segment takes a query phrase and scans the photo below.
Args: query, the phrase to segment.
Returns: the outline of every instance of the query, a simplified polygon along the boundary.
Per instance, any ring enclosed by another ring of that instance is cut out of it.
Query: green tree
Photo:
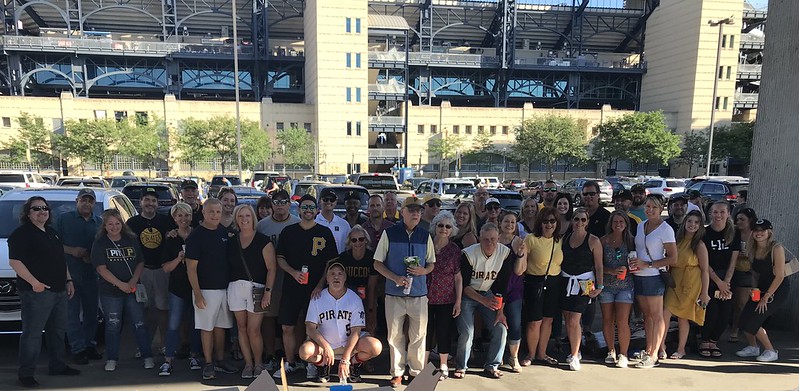
[[[728,126],[722,126],[715,129],[713,143],[713,158],[719,159],[723,159],[728,157],[744,161],[748,164],[750,162],[754,129],[754,122],[745,122],[743,123],[734,123]]]
[[[137,117],[135,121],[122,121],[118,122],[118,130],[120,136],[118,146],[118,154],[124,156],[133,158],[147,166],[149,172],[155,165],[155,161],[162,158],[163,154],[167,148],[165,129],[165,125],[162,119],[155,115],[146,117]]]
[[[479,132],[474,138],[470,147],[463,156],[472,157],[476,160],[479,176],[481,164],[490,158],[490,154],[496,152],[490,135],[484,132]]]
[[[252,169],[261,165],[268,159],[271,154],[271,144],[269,139],[265,130],[261,129],[257,122],[246,120],[241,123],[242,164],[246,168]]]
[[[524,121],[521,125],[515,128],[515,142],[511,147],[512,155],[515,160],[529,164],[535,162],[542,162],[547,166],[548,176],[552,177],[554,163],[560,160],[576,162],[587,158],[585,125],[568,116],[545,115]]]
[[[68,120],[65,124],[65,134],[57,138],[57,146],[67,157],[78,158],[81,172],[85,170],[86,162],[95,162],[103,172],[107,167],[110,159],[114,154],[119,139],[118,122],[113,119],[95,119],[90,121],[82,120],[78,121]]]
[[[456,135],[450,135],[446,136],[442,133],[438,137],[431,140],[430,142],[428,151],[430,155],[439,157],[440,161],[439,170],[440,175],[445,163],[457,158],[457,154],[463,149],[464,139]]]
[[[190,171],[192,174],[198,162],[212,157],[214,152],[207,143],[204,138],[207,127],[207,121],[189,117],[180,122],[177,133],[177,148],[180,153],[181,159],[189,163]]]
[[[277,132],[277,140],[281,147],[281,154],[283,158],[284,165],[296,168],[301,166],[314,164],[314,141],[310,133],[304,129],[293,127]]]
[[[216,116],[206,120],[188,118],[182,121],[178,135],[178,148],[183,159],[189,162],[190,168],[193,171],[197,161],[213,157],[219,158],[223,174],[231,162],[237,162],[238,158],[236,127],[236,119],[230,116]],[[242,168],[255,166],[263,162],[270,153],[268,140],[264,131],[260,129],[257,122],[245,119],[241,121]]]
[[[52,163],[53,133],[49,130],[45,128],[43,118],[26,113],[22,113],[17,119],[19,126],[18,133],[2,144],[4,149],[8,149],[9,160],[16,163],[28,162],[32,168],[34,165],[38,167],[47,166]]]
[[[634,165],[639,165],[654,162],[660,162],[666,165],[670,159],[677,157],[680,153],[680,136],[666,129],[665,119],[661,111],[653,112],[635,112],[609,121],[597,126],[598,136],[594,147],[604,159],[608,159],[611,164],[615,161],[625,160]]]
[[[692,131],[683,135],[682,150],[680,154],[677,158],[677,162],[687,165],[689,169],[688,175],[689,177],[693,176],[693,169],[698,163],[702,163],[702,159],[707,155],[708,142],[707,133],[703,131]]]

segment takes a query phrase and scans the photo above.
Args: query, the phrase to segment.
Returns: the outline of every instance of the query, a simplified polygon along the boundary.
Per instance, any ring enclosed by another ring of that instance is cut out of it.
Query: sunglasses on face
[[[597,192],[583,192],[582,194],[583,196],[592,197],[597,195]]]
[[[430,207],[439,207],[439,209],[442,205],[442,203],[438,201],[431,201],[426,203],[425,202],[425,206]]]
[[[38,212],[41,211],[50,211],[50,208],[47,206],[34,206],[30,207],[30,210]]]
[[[350,241],[351,243],[364,242],[366,241],[366,238],[364,237],[360,237],[356,238],[351,238]]]
[[[438,223],[437,226],[438,228],[442,228],[451,229],[452,227],[452,226],[448,224]]]
[[[486,210],[498,210],[502,208],[498,205],[492,205],[490,206],[486,206]]]
[[[276,205],[287,205],[289,202],[290,201],[286,199],[283,199],[279,200],[273,200],[273,204]]]
[[[587,218],[583,217],[574,217],[573,220],[575,222],[587,222],[588,220]]]
[[[545,225],[549,225],[558,223],[556,219],[548,219],[546,220],[542,220],[542,224]]]
[[[337,200],[337,198],[327,197],[323,198],[322,197],[322,202],[331,203],[335,203]]]
[[[559,190],[555,187],[551,187],[549,188],[543,188],[542,191],[547,192],[556,192]]]
[[[300,209],[305,211],[306,210],[316,210],[317,207],[314,205],[304,205],[300,206]]]

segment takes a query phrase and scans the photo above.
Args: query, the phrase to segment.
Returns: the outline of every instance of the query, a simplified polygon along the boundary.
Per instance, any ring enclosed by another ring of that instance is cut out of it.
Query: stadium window
[[[357,68],[361,68],[361,53],[356,53],[355,56],[355,67]]]
[[[719,66],[718,71],[718,76],[717,74],[718,79],[722,79],[723,78],[724,70],[724,66]]]
[[[345,32],[347,33],[351,33],[351,18],[347,17],[345,20]]]
[[[356,136],[361,136],[361,121],[356,121]]]
[[[2,117],[2,121],[3,127],[10,128],[11,126],[11,118],[9,117]]]
[[[430,128],[430,133],[432,134],[436,134],[437,132],[437,125],[431,125]]]
[[[715,106],[715,110],[719,110],[720,108],[721,97],[716,97]]]
[[[106,112],[105,110],[94,110],[95,118],[96,119],[104,119],[107,117]]]
[[[502,129],[502,134],[504,135],[508,135],[509,133],[509,127],[507,126],[503,126]]]
[[[722,42],[721,46],[724,48],[728,47],[726,46],[727,40],[727,35],[723,35],[722,38]]]
[[[484,126],[480,125],[482,126],[478,126],[478,134],[484,134]]]
[[[496,135],[496,126],[490,126],[490,134],[492,135]]]
[[[459,130],[459,125],[453,125],[453,134],[459,134],[460,128]]]
[[[346,124],[346,132],[347,136],[351,136],[352,134],[352,123],[351,121],[347,121]]]
[[[420,134],[424,134],[424,125],[418,125],[417,129],[417,133]]]
[[[355,32],[356,34],[360,34],[361,32],[361,18],[356,18],[355,21]]]
[[[350,87],[346,87],[346,102],[351,102],[352,100],[352,90]]]
[[[731,71],[732,67],[728,65],[726,75],[726,79],[729,80],[731,79]]]
[[[312,132],[312,130],[311,123],[304,123],[304,128],[308,133]]]
[[[347,69],[352,67],[352,56],[350,52],[346,53],[346,61],[345,61]]]
[[[466,125],[465,128],[465,133],[468,134],[472,134],[472,126],[470,125]]]
[[[730,35],[729,40],[729,47],[735,49],[734,43],[735,39],[735,37],[734,35]]]
[[[356,102],[360,103],[361,101],[361,89],[360,87],[356,87]]]
[[[728,106],[728,99],[729,99],[728,97],[724,97],[723,100],[723,110],[727,110]]]
[[[115,118],[117,122],[121,122],[123,120],[127,118],[127,112],[125,111],[115,111]]]
[[[277,131],[283,131],[284,129],[284,123],[282,122],[278,122],[277,121],[276,126]]]
[[[298,128],[298,123],[296,122],[291,122],[290,125],[291,128]]]

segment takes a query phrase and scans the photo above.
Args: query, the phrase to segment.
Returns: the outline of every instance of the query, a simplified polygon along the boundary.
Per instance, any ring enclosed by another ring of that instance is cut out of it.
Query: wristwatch
[[[264,290],[266,292],[270,292],[271,290],[271,288],[267,287],[265,287]]]

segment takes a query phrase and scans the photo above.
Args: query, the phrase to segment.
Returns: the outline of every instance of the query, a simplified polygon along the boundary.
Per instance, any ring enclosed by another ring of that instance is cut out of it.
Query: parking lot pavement
[[[698,359],[698,355],[690,355],[680,360],[666,360],[659,367],[651,369],[622,369],[609,367],[602,363],[604,356],[596,360],[585,358],[581,372],[570,372],[565,364],[556,368],[535,366],[525,368],[521,374],[506,373],[500,381],[482,377],[478,369],[470,370],[465,380],[448,379],[440,383],[437,390],[448,391],[496,390],[501,391],[542,390],[634,390],[638,389],[657,390],[799,390],[799,340],[793,332],[772,332],[771,336],[780,353],[780,361],[772,363],[759,363],[753,360],[738,360],[734,353],[741,345],[719,344],[725,356],[718,360]],[[103,372],[104,361],[95,361],[86,366],[76,366],[84,372],[78,377],[51,377],[46,375],[47,360],[44,353],[37,369],[37,378],[41,385],[40,389],[55,390],[119,390],[123,391],[174,390],[197,390],[244,389],[249,381],[240,379],[238,374],[220,374],[215,381],[201,382],[199,371],[189,371],[187,360],[177,360],[173,375],[165,378],[157,376],[157,370],[143,370],[141,360],[133,358],[134,347],[128,342],[121,348],[122,357],[115,373]],[[0,390],[19,390],[16,381],[17,338],[13,336],[0,336]],[[365,383],[355,385],[355,389],[388,386],[387,364],[389,357],[385,354],[378,359],[376,373],[364,375]],[[290,390],[321,390],[330,386],[306,381],[302,371],[290,376]],[[478,360],[471,363],[479,369]]]

